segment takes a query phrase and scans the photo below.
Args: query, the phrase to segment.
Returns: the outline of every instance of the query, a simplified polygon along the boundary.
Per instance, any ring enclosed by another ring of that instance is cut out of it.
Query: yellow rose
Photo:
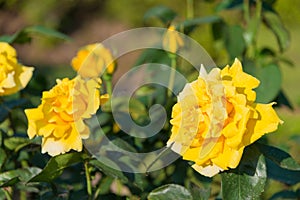
[[[74,70],[78,72],[82,77],[97,77],[102,73],[103,73],[105,69],[108,74],[112,74],[114,72],[115,68],[115,64],[111,53],[109,49],[105,48],[102,44],[98,43],[94,43],[96,44],[91,44],[83,47],[80,50],[77,54],[77,56],[72,59],[71,64]]]
[[[33,68],[34,67],[27,67],[22,65],[18,63],[17,59],[17,55],[15,49],[7,43],[3,42],[0,42],[0,96],[9,95],[15,93],[24,88],[25,88],[32,76]]]
[[[191,83],[187,84],[178,97],[178,103],[173,106],[171,125],[173,125],[171,136],[166,146],[171,146],[172,150],[183,156],[183,159],[193,161],[193,168],[203,175],[211,177],[223,170],[237,167],[241,159],[245,146],[249,145],[257,140],[265,134],[276,130],[281,121],[272,107],[273,103],[265,104],[255,103],[256,93],[252,90],[259,85],[259,81],[250,75],[243,72],[241,62],[237,58],[231,67],[227,66],[221,70],[215,67],[208,75],[202,66],[200,71],[200,75],[197,80]]]
[[[49,155],[53,156],[67,152],[72,150],[82,151],[82,139],[85,139],[89,137],[89,128],[85,125],[84,120],[90,118],[98,109],[101,103],[107,100],[107,95],[100,96],[99,90],[101,82],[100,78],[85,80],[78,76],[71,80],[65,78],[62,80],[57,80],[57,84],[49,91],[43,92],[42,101],[38,108],[24,110],[28,119],[28,135],[30,139],[36,136],[42,136],[42,153],[48,152]]]
[[[173,53],[176,53],[180,47],[182,47],[184,44],[182,39],[178,33],[175,29],[175,26],[171,25],[168,29],[163,38],[163,47],[164,49],[169,51]]]

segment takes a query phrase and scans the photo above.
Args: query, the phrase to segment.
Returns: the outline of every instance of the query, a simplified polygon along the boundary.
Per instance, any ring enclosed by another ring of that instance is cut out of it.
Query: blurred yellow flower
[[[191,83],[187,84],[178,97],[178,103],[173,106],[171,125],[173,125],[171,136],[166,146],[171,146],[172,150],[183,156],[183,159],[193,161],[193,168],[203,175],[211,177],[223,170],[237,167],[241,159],[245,146],[249,145],[257,140],[265,134],[276,130],[281,121],[272,107],[273,103],[267,104],[255,103],[256,93],[252,90],[259,85],[259,81],[250,75],[243,72],[241,62],[237,58],[231,67],[227,66],[221,70],[215,67],[208,75],[202,66],[197,80]]]
[[[105,48],[102,44],[98,43],[94,43],[96,44],[92,44],[82,47],[77,54],[77,56],[72,59],[71,64],[74,70],[78,72],[81,76],[86,78],[89,77],[97,77],[103,73],[105,69],[108,74],[112,74],[114,72],[115,68],[115,63],[111,53],[109,49]]]
[[[42,101],[38,108],[24,110],[28,119],[28,135],[30,139],[36,136],[42,136],[42,153],[48,152],[49,155],[53,156],[67,152],[72,150],[82,151],[82,139],[85,139],[89,137],[89,128],[85,125],[84,120],[90,118],[98,109],[101,103],[107,100],[108,96],[103,94],[101,97],[99,89],[102,81],[98,78],[86,80],[82,79],[79,75],[71,80],[65,78],[62,80],[57,80],[57,84],[51,90],[43,92]]]
[[[32,73],[34,69],[33,67],[27,67],[22,65],[18,63],[17,59],[17,55],[15,49],[7,43],[3,42],[0,42],[0,96],[9,95],[17,92],[22,89],[26,87],[32,76]]]
[[[176,53],[180,47],[184,46],[184,44],[183,40],[180,36],[178,32],[176,30],[174,25],[171,25],[168,29],[163,38],[163,47],[164,49],[169,51],[173,53]]]

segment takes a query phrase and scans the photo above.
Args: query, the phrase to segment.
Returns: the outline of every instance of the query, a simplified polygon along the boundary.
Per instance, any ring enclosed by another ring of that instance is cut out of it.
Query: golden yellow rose
[[[167,145],[171,146],[172,150],[183,156],[183,159],[195,162],[192,167],[200,173],[209,177],[213,176],[221,171],[237,167],[241,159],[245,146],[249,145],[257,140],[265,134],[276,130],[281,121],[272,107],[273,103],[267,104],[255,103],[256,93],[252,90],[259,85],[259,81],[250,75],[243,72],[241,62],[237,58],[231,67],[227,66],[221,70],[215,67],[208,75],[203,67],[200,69],[200,75],[197,80],[191,83],[187,84],[178,97],[178,103],[174,105],[172,113],[172,133]]]
[[[77,56],[72,59],[71,64],[74,70],[78,72],[82,77],[97,77],[103,73],[105,69],[108,74],[112,74],[113,73],[115,69],[115,65],[114,60],[111,53],[109,49],[105,48],[102,44],[98,43],[94,43],[96,44],[91,44],[83,47],[80,50],[77,54]]]
[[[27,67],[22,65],[18,63],[17,59],[17,55],[15,49],[7,43],[3,42],[0,42],[0,96],[9,95],[17,92],[22,89],[26,87],[32,76],[33,68],[34,67]]]
[[[48,152],[49,155],[53,156],[67,152],[72,150],[82,151],[82,139],[85,139],[89,137],[89,128],[85,125],[84,120],[90,118],[98,109],[101,103],[107,100],[107,95],[100,96],[99,90],[101,82],[100,78],[85,80],[78,76],[71,80],[65,78],[62,80],[57,80],[57,84],[49,91],[43,92],[42,101],[38,108],[24,110],[28,119],[28,135],[30,139],[36,136],[42,136],[42,153]]]
[[[185,44],[184,43],[182,39],[176,30],[174,25],[171,25],[168,29],[163,38],[163,47],[164,49],[169,51],[173,53],[176,53],[180,47],[181,47]]]

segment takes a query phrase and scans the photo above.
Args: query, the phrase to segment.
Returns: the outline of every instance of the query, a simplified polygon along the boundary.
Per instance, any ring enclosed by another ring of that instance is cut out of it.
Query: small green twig
[[[244,17],[246,21],[246,31],[247,29],[250,33],[251,37],[247,41],[248,48],[246,53],[249,58],[253,58],[256,57],[257,51],[257,38],[259,26],[261,22],[261,18],[262,4],[261,0],[257,0],[256,2],[255,13],[256,14],[251,16],[249,8],[249,0],[244,0]]]
[[[22,190],[20,190],[20,200],[26,200],[27,199],[27,195],[26,191]],[[22,168],[27,168],[29,166],[27,160],[22,160],[21,163]]]
[[[256,20],[259,21],[261,20],[261,14],[262,8],[262,4],[261,0],[256,0]]]
[[[250,21],[250,10],[249,5],[250,7],[249,2],[249,0],[244,0],[243,6],[244,14],[244,19],[246,20],[246,24],[248,25]]]
[[[171,66],[172,70],[170,74],[168,88],[169,89],[167,95],[170,98],[172,95],[173,90],[175,81],[176,63],[176,54],[170,53],[168,54],[171,60]]]
[[[27,196],[26,191],[22,191],[21,189],[20,194],[20,200],[26,200],[27,198]]]
[[[171,146],[168,147],[161,151],[153,161],[154,162],[150,162],[152,163],[146,168],[146,174],[148,174],[150,169],[151,169],[151,168],[164,154],[170,150],[173,145],[172,143]]]
[[[95,198],[96,200],[99,195],[101,191],[101,189],[99,185],[94,194],[94,200]]]
[[[262,4],[261,0],[257,0],[256,3],[256,11],[255,15],[256,27],[254,34],[255,39],[254,37],[253,42],[253,43],[255,51],[256,51],[257,46],[256,45],[256,39],[258,31],[258,28],[261,22],[261,18]]]
[[[9,126],[13,132],[14,135],[16,132],[16,128],[13,123],[14,119],[13,121],[11,110],[10,108],[9,111],[8,118],[9,122]]]
[[[194,18],[194,1],[192,0],[187,0],[187,19],[191,19]]]
[[[105,73],[103,76],[103,80],[105,81],[106,89],[106,91],[109,96],[109,98],[111,98],[112,94],[112,75],[110,74]],[[102,107],[102,110],[108,112],[112,111],[111,110],[111,105],[110,100],[109,101],[105,103]]]
[[[111,97],[112,91],[112,76],[109,74],[105,73],[103,76],[104,81],[105,81],[106,87],[106,91]]]
[[[89,198],[90,199],[92,199],[92,191],[91,178],[89,169],[88,165],[88,161],[86,161],[88,160],[84,161],[85,173],[86,176],[87,190]]]
[[[9,193],[10,192],[5,189],[3,189],[3,190],[5,194],[6,199],[8,200],[12,200],[12,195]]]

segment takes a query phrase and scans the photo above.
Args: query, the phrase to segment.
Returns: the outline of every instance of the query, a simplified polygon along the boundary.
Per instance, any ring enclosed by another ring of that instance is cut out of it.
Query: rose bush
[[[68,68],[53,66],[52,59],[57,57],[49,54],[48,45],[44,47],[46,60],[23,58],[27,54],[22,51],[22,59],[33,63],[42,62],[52,67],[40,66],[32,76],[32,68],[24,67],[16,57],[16,51],[9,45],[22,44],[32,41],[23,48],[32,48],[44,44],[37,35],[73,42],[71,38],[57,31],[41,26],[28,26],[10,35],[0,36],[0,157],[0,199],[141,199],[155,200],[160,199],[299,199],[300,167],[297,155],[299,137],[290,130],[288,119],[284,114],[282,106],[293,107],[285,93],[281,73],[286,64],[293,65],[285,56],[290,40],[288,32],[280,19],[274,1],[207,1],[199,2],[189,0],[173,4],[179,13],[165,6],[158,6],[147,10],[142,23],[152,26],[125,31],[125,35],[136,29],[140,33],[131,38],[119,44],[109,42],[121,33],[105,40],[106,47],[99,43],[87,45],[80,49]],[[107,7],[120,9],[124,12],[131,12],[130,6],[135,6],[135,16],[143,5],[118,1],[118,6],[112,6],[112,0],[100,5],[93,3],[75,2],[70,6],[58,4],[51,0],[52,4],[35,4],[50,21],[59,21],[56,27],[66,31],[76,38],[81,31],[70,30],[76,27],[87,29],[86,22],[78,23],[84,10],[89,10],[86,17],[99,16],[95,11],[100,11],[105,17]],[[141,53],[125,76],[119,79],[123,84],[116,83],[120,73],[115,74],[117,63],[114,58],[130,47],[138,47],[139,43],[147,45],[129,55],[134,56]],[[155,34],[153,46],[149,45],[153,37],[144,37],[157,25],[164,28]],[[13,13],[24,5],[31,9],[33,4],[26,2],[19,4],[11,0],[9,7],[18,4]],[[197,42],[207,49],[212,58],[204,50],[191,48]],[[55,80],[60,73],[69,78],[58,79],[54,87],[50,80]],[[215,67],[234,61],[233,65],[220,69]],[[260,26],[269,32],[258,37]],[[198,68],[202,63],[206,63],[209,73],[202,67],[199,74]],[[281,118],[288,122],[280,128]],[[259,40],[274,35],[263,43]],[[78,73],[75,79],[71,67]],[[103,105],[109,96],[112,101]],[[182,5],[186,6],[186,12],[182,12]],[[43,12],[50,8],[54,12]],[[90,38],[91,29],[86,31]],[[234,58],[240,58],[242,64]],[[291,111],[284,107],[284,112]],[[273,135],[266,134],[275,131]]]

